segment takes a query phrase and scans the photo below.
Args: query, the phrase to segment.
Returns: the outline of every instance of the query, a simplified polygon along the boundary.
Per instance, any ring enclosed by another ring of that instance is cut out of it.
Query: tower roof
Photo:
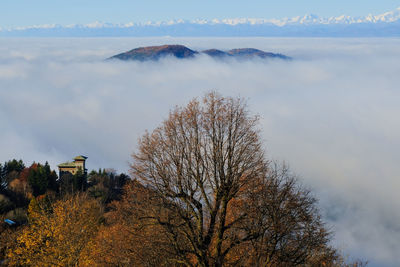
[[[75,163],[73,162],[65,162],[67,163],[62,163],[57,166],[59,167],[76,167]]]
[[[76,160],[86,160],[88,157],[80,155],[78,156],[77,156],[73,159]]]

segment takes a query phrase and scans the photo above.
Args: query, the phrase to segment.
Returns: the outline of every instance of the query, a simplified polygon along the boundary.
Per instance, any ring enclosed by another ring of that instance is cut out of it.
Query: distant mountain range
[[[281,54],[277,54],[269,52],[265,52],[257,49],[251,48],[245,48],[233,49],[225,52],[225,51],[214,49],[205,50],[200,52],[192,50],[182,45],[164,45],[162,46],[152,46],[136,48],[132,50],[113,56],[108,59],[130,60],[145,61],[154,60],[152,61],[158,60],[161,58],[169,56],[182,59],[185,58],[192,58],[198,55],[204,54],[217,59],[235,58],[236,59],[242,60],[258,58],[263,59],[270,59],[275,58],[279,59],[290,60],[291,58],[287,56]]]
[[[368,15],[364,17],[352,17],[343,15],[336,17],[325,18],[314,15],[307,15],[290,18],[276,19],[243,18],[231,19],[196,20],[192,21],[182,20],[176,20],[164,22],[131,23],[119,24],[103,23],[99,22],[83,25],[79,24],[63,26],[54,24],[50,25],[39,25],[7,29],[0,27],[0,36],[50,36],[54,37],[67,36],[76,37],[83,36],[87,37],[94,36],[142,36],[245,36],[280,36],[284,37],[288,36],[299,37],[307,36],[314,37],[381,37],[400,36],[400,7],[395,10],[378,15]]]

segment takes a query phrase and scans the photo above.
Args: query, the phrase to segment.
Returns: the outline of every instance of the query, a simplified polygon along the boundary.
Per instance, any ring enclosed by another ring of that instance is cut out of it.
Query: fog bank
[[[0,38],[0,163],[13,158],[22,159],[27,163],[48,161],[53,168],[79,154],[88,156],[88,169],[113,168],[123,172],[129,169],[130,154],[134,151],[139,136],[157,126],[168,116],[168,111],[176,105],[184,105],[194,97],[199,97],[213,89],[224,95],[248,98],[249,109],[260,116],[266,150],[270,158],[287,162],[305,185],[312,188],[320,200],[322,212],[335,234],[335,244],[352,258],[361,257],[370,261],[370,266],[396,266],[400,249],[400,181],[397,176],[400,172],[399,156],[400,144],[400,64],[400,39],[354,39],[236,38],[167,38],[47,39]],[[103,61],[108,57],[137,47],[162,44],[181,44],[196,50],[215,48],[225,50],[243,47],[250,47],[294,57],[295,61],[218,61],[204,56],[191,60],[164,59],[158,62],[129,62]]]

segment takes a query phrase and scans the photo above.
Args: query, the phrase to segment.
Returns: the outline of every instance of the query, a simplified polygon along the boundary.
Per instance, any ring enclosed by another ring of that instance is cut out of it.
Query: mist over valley
[[[400,111],[400,75],[400,40],[395,38],[335,38],[187,38],[156,37],[148,38],[0,38],[0,163],[14,158],[22,159],[29,164],[34,161],[49,162],[52,168],[76,155],[88,155],[87,165],[89,169],[114,168],[127,173],[139,137],[158,126],[176,105],[184,105],[191,99],[212,91],[228,96],[242,97],[248,100],[249,109],[260,116],[262,136],[269,159],[288,163],[304,185],[311,188],[320,200],[321,212],[335,234],[334,243],[352,258],[362,258],[369,261],[369,266],[396,266],[400,249],[400,200],[399,189]],[[240,47],[249,47],[290,57],[294,60],[216,60],[206,55],[199,55],[187,61],[170,57],[161,58],[157,61],[131,61],[103,60],[138,47],[157,46],[164,44],[181,44],[199,52],[212,48],[225,51]]]

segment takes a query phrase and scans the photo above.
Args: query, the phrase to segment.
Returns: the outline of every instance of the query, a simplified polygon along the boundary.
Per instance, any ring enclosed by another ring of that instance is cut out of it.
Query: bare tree
[[[241,99],[224,98],[214,93],[209,93],[203,100],[202,104],[195,100],[191,101],[185,108],[177,108],[171,112],[168,120],[150,134],[146,133],[140,141],[139,153],[133,155],[134,161],[132,167],[133,173],[138,179],[156,190],[165,201],[166,206],[179,213],[180,219],[178,225],[172,225],[167,221],[159,221],[172,231],[182,231],[184,236],[190,241],[190,247],[183,250],[195,255],[200,266],[221,266],[228,251],[229,246],[224,249],[225,233],[231,226],[226,224],[227,208],[230,201],[235,198],[241,188],[247,181],[263,175],[267,167],[256,126],[257,118],[249,115],[245,105]]]
[[[302,187],[286,165],[270,164],[267,175],[254,180],[247,186],[242,198],[241,212],[246,212],[246,220],[242,220],[242,230],[255,238],[249,242],[252,254],[246,258],[247,265],[258,266],[319,266],[323,263],[327,266],[333,266],[339,259],[336,250],[328,245],[331,237],[331,233],[326,228],[320,217],[316,202],[310,191]]]
[[[184,265],[211,266],[254,264],[260,266],[275,266],[304,264],[317,257],[317,249],[329,249],[327,245],[329,235],[325,230],[315,207],[315,201],[308,192],[297,188],[294,179],[286,179],[286,173],[274,172],[264,155],[258,128],[258,117],[250,115],[245,102],[240,98],[225,98],[215,93],[209,93],[201,101],[193,100],[184,108],[177,107],[169,114],[169,118],[151,133],[147,133],[140,139],[138,152],[133,155],[132,176],[156,194],[153,208],[141,213],[141,219],[148,223],[161,225]],[[330,259],[334,259],[334,251]]]

